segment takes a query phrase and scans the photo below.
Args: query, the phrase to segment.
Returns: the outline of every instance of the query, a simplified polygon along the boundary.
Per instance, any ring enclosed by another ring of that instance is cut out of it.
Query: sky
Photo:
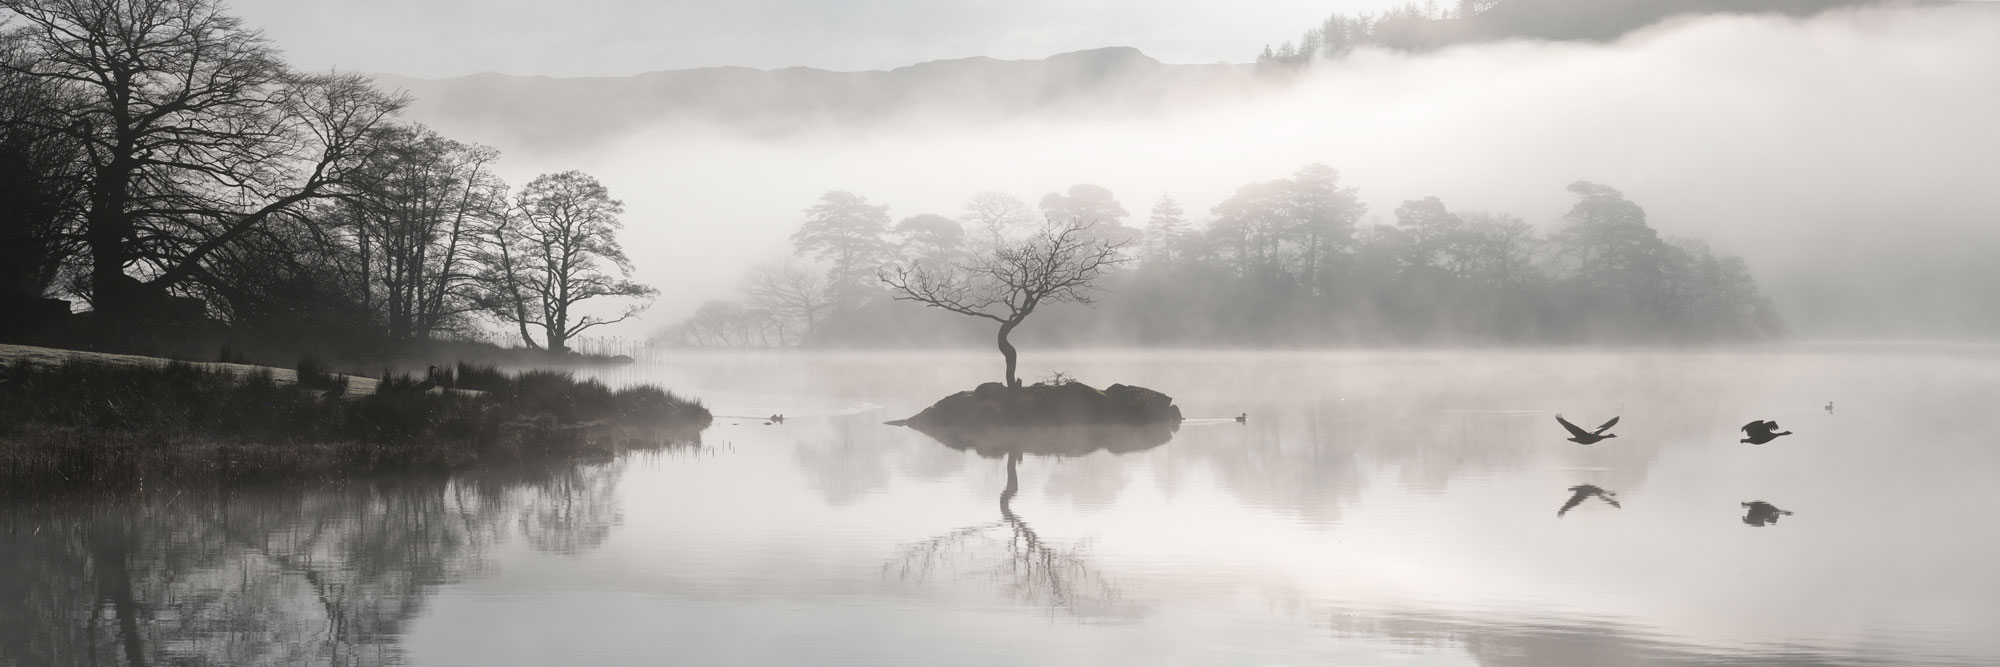
[[[281,46],[295,65],[309,69],[340,69],[438,79],[484,72],[553,76],[619,76],[659,70],[717,66],[742,66],[766,69],[799,66],[836,70],[888,69],[931,60],[984,56],[1007,59],[1038,59],[1056,53],[1108,46],[1132,46],[1168,63],[1247,62],[1266,44],[1288,41],[1333,13],[1371,12],[1402,4],[1405,0],[1249,0],[1231,3],[1192,0],[570,0],[556,13],[545,0],[355,0],[305,3],[294,0],[234,0],[232,10]]]

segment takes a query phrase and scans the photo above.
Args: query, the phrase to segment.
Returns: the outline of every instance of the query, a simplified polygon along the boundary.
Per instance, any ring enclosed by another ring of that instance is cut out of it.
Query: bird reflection
[[[1741,503],[1743,507],[1747,508],[1746,514],[1742,519],[1743,523],[1757,527],[1761,527],[1767,524],[1775,524],[1781,516],[1794,514],[1793,512],[1781,509],[1769,503],[1760,500]]]
[[[1600,487],[1589,484],[1584,484],[1568,488],[1573,493],[1557,512],[1558,518],[1562,517],[1589,498],[1596,497],[1615,508],[1622,507],[1616,499],[1616,493],[1606,491]]]
[[[1593,431],[1587,431],[1564,418],[1561,414],[1556,414],[1556,420],[1573,436],[1567,440],[1581,444],[1587,445],[1596,443],[1606,439],[1618,437],[1614,435],[1606,432],[1619,422],[1620,417],[1615,416]]]

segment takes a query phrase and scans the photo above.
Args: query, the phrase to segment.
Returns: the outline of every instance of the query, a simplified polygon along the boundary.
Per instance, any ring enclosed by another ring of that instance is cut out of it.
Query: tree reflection
[[[617,484],[622,472],[622,463],[609,463],[597,466],[567,468],[548,479],[528,485],[519,522],[527,544],[540,551],[565,554],[577,554],[599,547],[623,519],[617,496]]]
[[[484,573],[488,555],[516,524],[535,548],[570,553],[600,545],[618,521],[613,495],[620,467],[604,465],[465,477],[339,485],[306,491],[230,492],[0,509],[0,665],[381,665],[401,662],[400,639],[437,587]]]
[[[1172,437],[1172,427],[1129,427],[1075,426],[1064,427],[925,432],[946,446],[1006,460],[1006,483],[999,497],[1000,520],[955,530],[902,548],[883,570],[903,580],[921,584],[941,574],[988,578],[1002,594],[1029,605],[1062,611],[1075,617],[1099,619],[1133,616],[1137,610],[1123,599],[1118,586],[1087,558],[1088,543],[1062,544],[1045,539],[1011,506],[1020,489],[1018,468],[1025,455],[1078,456],[1099,451],[1118,453],[1139,451],[1163,444]]]

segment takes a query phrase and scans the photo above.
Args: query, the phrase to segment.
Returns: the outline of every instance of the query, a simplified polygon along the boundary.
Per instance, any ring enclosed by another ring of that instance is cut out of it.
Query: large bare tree
[[[526,344],[560,353],[568,350],[569,342],[588,329],[629,319],[644,309],[658,290],[627,279],[632,266],[615,237],[623,207],[597,179],[576,170],[539,176],[522,189],[510,213],[498,224],[494,244],[486,253],[487,273],[483,276],[482,301],[496,318],[517,325]],[[578,305],[603,298],[635,298],[617,316],[605,317],[581,313]],[[544,342],[539,346],[527,332],[530,326],[542,329]]]
[[[892,289],[894,299],[910,301],[960,314],[998,322],[997,345],[1005,360],[1005,380],[1009,387],[1018,387],[1016,348],[1009,341],[1009,335],[1042,304],[1067,303],[1092,304],[1096,281],[1112,266],[1124,260],[1119,256],[1123,243],[1106,240],[1092,233],[1093,222],[1073,217],[1049,223],[1025,240],[1010,243],[956,265],[938,266],[923,262],[897,264],[883,270],[879,278]]]
[[[478,242],[496,227],[507,206],[505,185],[492,171],[499,152],[488,147],[449,140],[420,125],[385,131],[384,149],[359,172],[351,197],[345,197],[330,217],[358,253],[357,271],[364,307],[376,313],[392,339],[422,339],[463,324],[462,319],[477,310],[475,297]]]
[[[307,203],[330,196],[371,149],[370,136],[404,104],[357,75],[296,73],[286,66],[261,34],[242,25],[213,0],[0,0],[0,7],[25,43],[24,57],[0,63],[14,73],[57,82],[77,97],[45,126],[82,145],[84,194],[82,237],[91,265],[89,297],[102,322],[128,322],[140,316],[156,296],[184,281],[205,276],[204,260],[274,218],[298,215]]]

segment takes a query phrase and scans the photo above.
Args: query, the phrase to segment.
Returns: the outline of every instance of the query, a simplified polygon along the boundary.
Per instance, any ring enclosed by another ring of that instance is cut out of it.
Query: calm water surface
[[[2000,410],[2000,350],[1868,348],[1700,353],[1034,353],[1024,359],[1028,379],[1059,369],[1089,384],[1136,383],[1171,393],[1191,419],[1166,443],[1129,453],[985,458],[882,423],[998,373],[998,355],[686,354],[605,373],[608,382],[655,381],[704,398],[721,417],[699,445],[552,470],[487,472],[455,478],[189,494],[166,487],[131,501],[8,507],[0,511],[0,664],[799,665],[803,664],[1154,665],[2000,665]],[[1593,425],[1619,414],[1618,438],[1588,447],[1565,442],[1554,412]],[[1761,417],[1797,433],[1761,447],[1738,443],[1737,426]],[[1794,513],[1753,527],[1742,503],[1759,499]],[[1589,483],[1616,496],[1587,497],[1559,517],[1573,487]],[[787,414],[782,426],[745,416]]]

